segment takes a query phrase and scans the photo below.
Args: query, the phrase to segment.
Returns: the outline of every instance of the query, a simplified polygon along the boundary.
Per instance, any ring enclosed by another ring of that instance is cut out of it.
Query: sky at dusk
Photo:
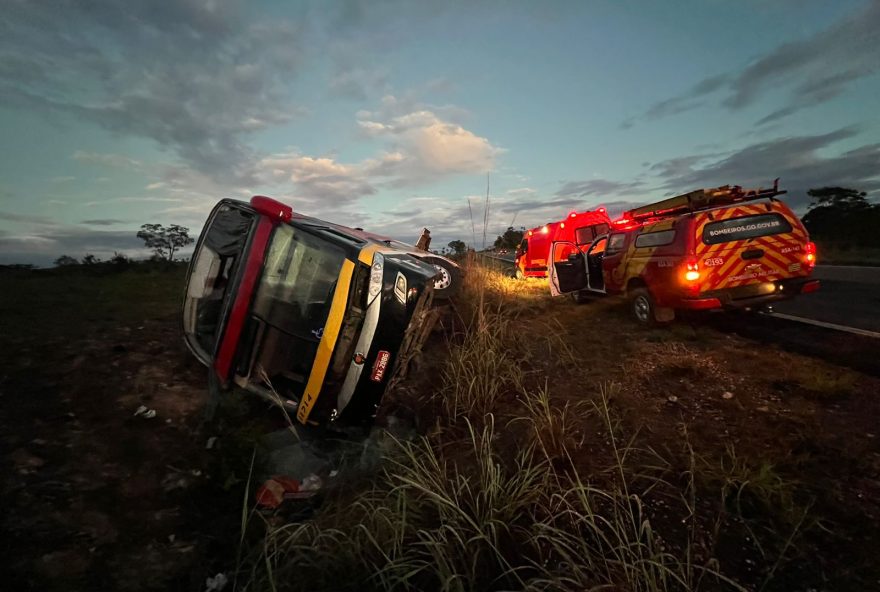
[[[414,242],[423,226],[431,228],[436,247],[455,239],[473,242],[468,200],[472,203],[480,248],[487,172],[490,180],[489,239],[511,224],[529,227],[602,204],[614,211],[679,192],[721,184],[768,185],[779,176],[790,203],[803,212],[809,187],[844,184],[880,196],[880,1],[750,0],[524,2],[296,1],[146,0],[1,0],[0,35],[0,263],[49,264],[60,255],[145,255],[135,233],[142,223],[183,224],[198,234],[211,207],[223,197],[275,196],[307,214]]]

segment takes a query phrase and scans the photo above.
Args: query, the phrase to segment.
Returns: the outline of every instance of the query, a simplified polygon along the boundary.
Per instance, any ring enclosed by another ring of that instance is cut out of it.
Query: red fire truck
[[[604,207],[596,210],[580,212],[573,211],[564,219],[528,230],[516,252],[515,261],[516,278],[531,277],[542,278],[547,277],[548,258],[551,245],[556,242],[562,242],[573,245],[582,250],[587,248],[595,238],[608,233],[611,222]]]

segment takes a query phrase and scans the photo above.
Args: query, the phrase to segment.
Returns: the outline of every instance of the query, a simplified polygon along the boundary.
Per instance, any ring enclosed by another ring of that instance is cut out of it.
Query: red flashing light
[[[576,211],[575,213],[574,211],[569,214],[569,217],[573,218],[577,216]]]
[[[607,210],[603,207],[599,207],[601,208],[598,208],[598,212],[603,213],[607,212],[605,211]]]
[[[816,264],[816,256],[817,252],[815,243],[811,242],[808,242],[805,247],[805,260],[807,265],[811,270]]]
[[[546,225],[541,228],[541,233],[546,234],[549,232],[549,227],[550,226]]]
[[[259,213],[268,217],[274,220],[279,220],[283,222],[288,222],[292,217],[293,211],[291,207],[272,198],[264,196],[253,196],[250,201],[251,206]]]
[[[528,236],[531,237],[533,235],[533,231],[529,230],[528,232]]]

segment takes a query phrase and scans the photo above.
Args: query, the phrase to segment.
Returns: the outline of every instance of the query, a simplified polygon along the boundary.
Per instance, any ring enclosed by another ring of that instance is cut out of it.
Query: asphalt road
[[[880,267],[818,266],[812,275],[822,281],[820,291],[774,305],[775,312],[837,325],[880,333]]]

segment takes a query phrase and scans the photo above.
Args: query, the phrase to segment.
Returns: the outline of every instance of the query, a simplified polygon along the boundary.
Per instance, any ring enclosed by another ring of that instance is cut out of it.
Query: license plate
[[[379,352],[372,368],[371,380],[377,382],[381,382],[388,367],[391,357],[389,352],[384,350]]]

